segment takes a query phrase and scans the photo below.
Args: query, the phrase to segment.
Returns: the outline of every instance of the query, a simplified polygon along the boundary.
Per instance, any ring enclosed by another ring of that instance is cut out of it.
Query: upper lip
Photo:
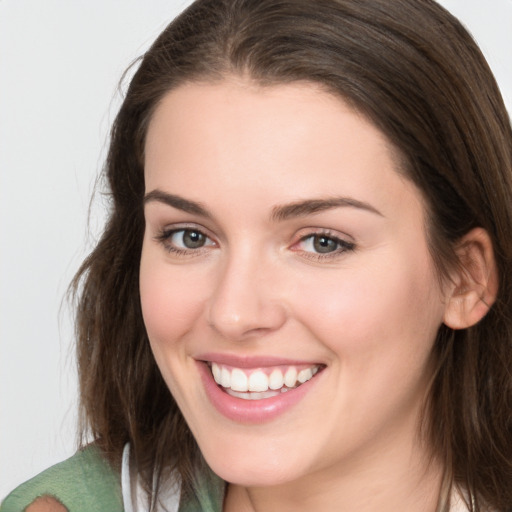
[[[319,362],[310,360],[300,360],[267,355],[251,356],[238,355],[226,353],[204,353],[195,357],[196,361],[213,362],[239,368],[259,368],[284,365],[292,366],[295,365],[308,365],[323,364]]]

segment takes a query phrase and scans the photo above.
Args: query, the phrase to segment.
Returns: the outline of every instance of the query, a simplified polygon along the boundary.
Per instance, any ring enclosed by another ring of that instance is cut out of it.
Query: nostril
[[[254,296],[252,299],[238,302],[235,304],[225,301],[219,300],[213,301],[208,312],[207,321],[209,326],[222,336],[231,339],[239,339],[257,336],[262,336],[281,327],[285,321],[286,316],[283,308],[277,304],[263,301]]]
[[[286,318],[285,311],[276,295],[276,290],[282,289],[273,286],[273,281],[268,274],[264,276],[263,263],[258,260],[254,250],[249,251],[246,246],[241,247],[237,246],[230,255],[229,260],[223,268],[219,268],[217,279],[208,302],[206,312],[208,325],[226,339],[235,340],[264,335],[279,328],[284,322]]]

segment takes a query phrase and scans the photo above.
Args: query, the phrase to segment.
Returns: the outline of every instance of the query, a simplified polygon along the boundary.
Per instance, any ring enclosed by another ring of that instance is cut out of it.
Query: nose
[[[210,299],[208,309],[208,321],[210,326],[224,338],[235,341],[257,336],[261,336],[278,329],[285,323],[287,315],[286,308],[283,302],[280,298],[282,290],[276,270],[256,256],[248,255],[233,255],[224,265],[217,277],[216,286]]]

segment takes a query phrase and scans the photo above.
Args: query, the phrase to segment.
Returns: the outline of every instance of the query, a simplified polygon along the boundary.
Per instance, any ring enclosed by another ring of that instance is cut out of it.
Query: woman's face
[[[225,480],[245,485],[269,485],[314,475],[341,474],[390,457],[409,457],[417,441],[418,423],[430,371],[429,356],[444,313],[445,304],[427,247],[422,194],[399,172],[397,159],[383,134],[341,100],[308,83],[262,87],[235,79],[216,84],[186,84],[170,92],[157,108],[147,134],[145,167],[146,193],[145,207],[146,227],[141,260],[140,287],[144,320],[157,364],[210,466]]]

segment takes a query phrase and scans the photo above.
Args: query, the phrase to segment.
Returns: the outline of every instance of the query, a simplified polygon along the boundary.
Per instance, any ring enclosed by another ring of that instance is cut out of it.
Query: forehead
[[[337,194],[364,195],[360,199],[365,201],[379,195],[379,202],[394,202],[399,188],[413,185],[403,177],[397,152],[384,134],[364,116],[353,109],[345,101],[314,84],[307,83],[261,86],[239,80],[228,80],[218,83],[188,83],[169,92],[159,104],[150,123],[146,140],[145,163],[146,189],[165,188],[204,196],[193,198],[200,200],[220,189],[230,190],[239,197],[249,190],[254,193],[260,190],[263,195],[280,203],[308,197]]]
[[[365,117],[338,95],[329,92],[321,85],[310,82],[294,82],[286,84],[260,85],[247,79],[233,77],[222,81],[212,82],[188,82],[168,92],[161,100],[157,106],[149,124],[146,149],[159,132],[163,135],[172,131],[175,136],[179,134],[188,135],[192,131],[198,136],[206,137],[221,130],[225,137],[236,135],[239,141],[254,139],[253,135],[258,135],[258,142],[262,142],[261,137],[265,133],[268,140],[276,139],[281,135],[301,133],[310,137],[321,131],[324,139],[328,130],[331,136],[325,143],[344,135],[340,121],[345,125],[358,125],[359,139],[363,134],[363,130],[375,140],[382,148],[391,153],[398,152],[385,135]],[[280,128],[286,131],[280,134]]]

